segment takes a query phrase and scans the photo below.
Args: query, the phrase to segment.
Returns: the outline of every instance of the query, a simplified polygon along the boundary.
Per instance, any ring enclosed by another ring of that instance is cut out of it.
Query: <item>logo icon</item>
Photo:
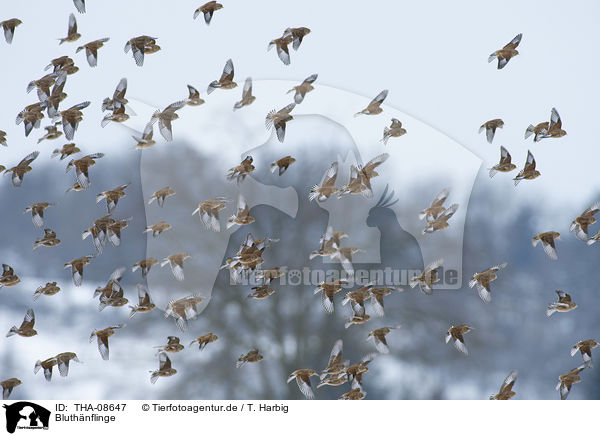
[[[31,402],[22,401],[8,405],[4,405],[6,418],[6,428],[8,433],[14,433],[16,429],[48,429],[51,412],[47,409],[41,406]]]

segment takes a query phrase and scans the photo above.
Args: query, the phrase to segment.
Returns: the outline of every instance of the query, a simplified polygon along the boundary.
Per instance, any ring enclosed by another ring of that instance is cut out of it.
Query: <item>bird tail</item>
[[[18,330],[16,326],[13,326],[9,331],[6,336],[7,337],[13,336],[13,335],[17,334]]]
[[[272,162],[274,163],[271,163],[270,168],[271,173],[275,173],[277,170],[278,166],[276,162]]]
[[[311,189],[309,193],[309,201],[312,201],[318,197],[319,197],[319,193],[318,190],[319,186],[318,185],[314,185]]]
[[[489,171],[489,177],[492,178],[493,178],[498,171],[494,168],[490,168]]]
[[[36,364],[35,362],[34,370],[34,374],[36,374],[41,368],[41,361],[39,360],[37,360]]]
[[[546,312],[546,316],[549,317],[557,311],[554,304],[550,304],[547,309]]]
[[[381,141],[385,144],[383,145],[387,145],[388,140],[390,136],[390,129],[387,127],[385,127],[383,137]]]

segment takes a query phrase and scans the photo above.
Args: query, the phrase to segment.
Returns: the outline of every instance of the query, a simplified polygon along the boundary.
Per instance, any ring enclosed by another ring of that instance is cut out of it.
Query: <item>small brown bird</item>
[[[270,41],[268,46],[267,51],[271,50],[271,48],[275,47],[278,56],[281,61],[286,65],[290,65],[290,57],[288,45],[293,42],[293,38],[291,34],[284,33],[282,37],[274,39],[275,40]]]
[[[369,371],[368,364],[378,355],[375,353],[370,353],[365,356],[358,362],[348,366],[345,371],[352,388],[362,388],[362,377]]]
[[[34,375],[41,369],[43,369],[44,374],[46,381],[50,382],[52,377],[53,367],[58,364],[56,357],[52,357],[43,361],[39,360],[36,363],[34,367]]]
[[[44,236],[35,240],[33,246],[34,250],[40,246],[51,247],[57,246],[62,242],[56,237],[56,233],[52,230],[47,228],[44,231]]]
[[[198,344],[200,350],[204,349],[208,344],[214,342],[218,340],[218,336],[212,333],[208,333],[206,334],[198,337],[191,342],[189,346],[191,347],[194,343]]]
[[[354,254],[365,251],[355,247],[349,246],[347,247],[341,247],[337,250],[335,254],[331,256],[331,260],[338,260],[341,264],[345,272],[351,277],[354,275],[354,269],[352,263],[352,258]]]
[[[300,369],[293,371],[287,380],[287,384],[288,383],[295,379],[300,390],[304,396],[308,399],[314,399],[314,394],[312,390],[310,381],[310,377],[318,375],[314,370],[310,369]]]
[[[77,22],[75,17],[72,13],[69,15],[68,28],[68,32],[66,37],[64,38],[59,38],[59,45],[64,43],[65,42],[71,42],[75,41],[79,39],[81,35],[77,32]]]
[[[501,49],[494,52],[488,57],[488,63],[492,62],[493,60],[497,59],[498,61],[497,69],[501,69],[504,68],[510,59],[519,54],[520,53],[516,50],[522,38],[522,33],[520,33]]]
[[[185,100],[187,105],[190,106],[198,106],[204,104],[205,102],[201,97],[200,99],[200,94],[198,90],[192,86],[188,84],[187,86],[189,95],[187,99]]]
[[[482,272],[474,274],[469,283],[470,288],[477,286],[478,293],[480,297],[484,302],[489,303],[491,302],[491,292],[490,285],[492,281],[496,280],[497,276],[496,273],[507,266],[507,263],[503,263],[494,266]]]
[[[361,325],[365,323],[370,320],[371,316],[367,314],[359,315],[354,314],[352,317],[347,319],[345,323],[345,328],[347,329],[352,325]]]
[[[24,175],[32,170],[30,164],[39,156],[39,151],[34,151],[21,160],[17,165],[4,171],[4,174],[12,174],[12,180],[13,186],[17,187],[21,186],[23,179]]]
[[[124,273],[126,269],[125,267],[121,267],[114,270],[111,274],[107,283],[104,287],[98,287],[95,291],[93,297],[95,298],[99,296],[100,298],[100,305],[99,310],[103,310],[119,292],[121,298],[123,294],[123,290],[120,282]]]
[[[362,286],[355,290],[348,292],[342,302],[342,305],[346,305],[348,302],[351,305],[354,315],[359,317],[365,315],[365,306],[364,308],[365,301],[369,299],[371,295],[370,290],[373,286],[373,281]]]
[[[16,18],[13,18],[0,22],[0,27],[2,27],[4,32],[5,39],[8,44],[11,44],[14,36],[14,32],[16,27],[23,23],[22,21]]]
[[[570,232],[575,231],[575,236],[582,241],[587,242],[589,237],[588,232],[588,227],[596,222],[595,215],[600,209],[600,201],[597,201],[585,210],[581,215],[574,219],[569,228]]]
[[[436,218],[428,222],[426,226],[422,231],[423,235],[448,228],[449,226],[448,221],[455,213],[459,206],[458,204],[453,204],[446,209]]]
[[[146,287],[142,284],[137,284],[138,296],[138,305],[134,306],[129,306],[131,310],[129,317],[130,319],[137,313],[146,313],[152,311],[156,306],[151,300],[150,296]]]
[[[21,380],[17,378],[10,378],[0,382],[0,386],[2,387],[2,399],[4,400],[8,400],[11,393],[14,388],[22,384]]]
[[[437,195],[429,207],[421,211],[419,215],[419,219],[421,220],[425,219],[427,221],[434,220],[440,216],[446,209],[443,205],[445,201],[449,195],[450,191],[448,188],[445,188]]]
[[[558,260],[555,244],[555,240],[560,239],[560,233],[553,231],[549,231],[547,232],[539,233],[533,236],[532,241],[533,248],[534,246],[535,248],[540,241],[545,252],[547,256],[554,260]]]
[[[287,122],[293,120],[293,115],[292,117],[291,112],[295,107],[296,103],[292,103],[279,110],[271,110],[267,115],[265,121],[265,125],[268,130],[275,130],[279,142],[283,143],[285,136]]]
[[[34,293],[33,297],[34,301],[38,299],[41,295],[51,296],[56,294],[61,291],[59,286],[57,286],[57,282],[48,282],[42,287],[43,286],[38,287]]]
[[[110,217],[109,214],[94,221],[94,224],[89,228],[82,232],[82,240],[86,239],[89,236],[91,236],[93,241],[94,246],[100,255],[106,242],[108,227],[116,222],[115,220]]]
[[[108,338],[113,335],[114,335],[115,331],[123,327],[123,324],[119,324],[119,325],[108,327],[104,329],[98,330],[93,331],[90,336],[89,341],[92,342],[95,336],[97,339],[97,343],[100,354],[103,360],[109,360],[109,347]]]
[[[64,352],[56,355],[55,357],[59,370],[59,374],[63,377],[67,377],[69,370],[69,365],[70,361],[74,361],[80,363],[82,363],[74,352]]]
[[[0,289],[3,287],[10,287],[14,286],[20,282],[20,278],[15,274],[14,269],[10,266],[6,264],[2,264],[3,272],[1,277],[0,275]]]
[[[175,319],[177,327],[183,332],[187,329],[187,321],[194,319],[198,316],[197,305],[203,301],[203,298],[198,295],[190,295],[190,296],[182,298],[178,300],[170,301],[165,311],[165,318],[171,316]]]
[[[156,383],[159,377],[169,377],[177,373],[176,369],[172,368],[171,361],[166,353],[162,352],[158,354],[159,358],[159,369],[155,371],[151,371],[151,376],[150,380],[152,384]]]
[[[59,76],[59,73],[52,73],[48,74],[39,79],[29,82],[26,89],[27,93],[29,93],[33,90],[36,89],[38,97],[41,102],[45,102],[49,97],[51,93],[50,88],[54,85],[56,80]],[[29,105],[30,110],[35,110],[35,108]]]
[[[76,49],[76,53],[81,51],[85,49],[86,57],[88,63],[90,67],[96,67],[98,59],[98,50],[104,46],[104,43],[108,42],[110,38],[106,37],[100,39],[89,42],[81,46]]]
[[[143,233],[147,233],[152,232],[153,237],[157,237],[158,236],[163,232],[169,230],[172,226],[168,223],[164,221],[160,221],[148,227],[147,226]]]
[[[228,59],[225,65],[221,76],[219,80],[214,81],[209,84],[207,89],[207,93],[210,94],[217,88],[224,89],[232,89],[237,87],[237,83],[233,81],[234,75],[234,66],[232,60]]]
[[[48,105],[48,101],[45,95],[45,101],[36,103],[25,107],[16,117],[16,124],[18,125],[24,123],[25,135],[27,138],[31,132],[34,128],[40,128],[41,121],[44,117],[43,111]]]
[[[296,162],[296,159],[289,155],[277,160],[270,165],[270,171],[274,174],[277,170],[279,176],[283,175],[283,174],[289,167],[291,165]]]
[[[571,370],[567,373],[559,376],[559,381],[555,389],[560,392],[560,396],[561,400],[566,400],[570,392],[572,385],[581,382],[581,378],[578,374],[585,369],[585,364]]]
[[[124,219],[116,221],[107,226],[107,234],[108,238],[114,247],[120,246],[121,238],[121,232],[127,227],[129,222],[133,219],[133,217],[129,217]]]
[[[367,198],[373,198],[373,192],[371,184],[371,179],[376,177],[380,174],[376,170],[378,166],[385,162],[389,157],[389,153],[384,153],[375,157],[366,163],[365,165],[351,166],[350,180],[348,184],[340,189],[338,196],[340,198],[345,194],[360,194]],[[394,196],[392,191],[392,193],[390,197]],[[385,189],[384,194],[388,191]],[[392,202],[388,207],[392,205]]]
[[[184,346],[180,343],[180,339],[178,337],[172,336],[168,336],[168,341],[166,345],[156,347],[154,347],[159,349],[159,352],[162,351],[169,353],[176,353],[184,349]]]
[[[311,29],[304,27],[299,27],[297,28],[288,28],[284,31],[284,35],[288,35],[292,37],[293,41],[293,46],[292,44],[294,50],[298,50],[302,42],[304,37],[310,33],[311,33]]]
[[[148,148],[152,146],[156,143],[153,139],[153,123],[149,122],[145,127],[141,137],[136,136],[132,134],[132,138],[136,140],[137,144],[135,148],[138,149],[143,149]]]
[[[83,114],[81,110],[89,106],[91,102],[86,101],[75,105],[70,108],[59,113],[61,117],[62,121],[63,130],[68,141],[69,140],[73,140],[74,136],[79,124],[79,122],[83,120]]]
[[[384,310],[384,297],[389,295],[395,290],[401,292],[403,288],[396,288],[390,287],[380,286],[378,287],[371,287],[370,292],[371,306],[376,316],[382,317],[385,315]]]
[[[511,162],[511,156],[507,150],[507,149],[502,146],[500,147],[501,153],[500,162],[496,165],[489,169],[489,175],[491,179],[497,172],[509,172],[515,169],[516,165]]]
[[[103,200],[106,200],[108,214],[112,213],[118,202],[120,198],[126,197],[126,193],[123,191],[130,185],[128,183],[111,190],[104,191],[96,196],[96,204]]]
[[[125,112],[126,110],[125,106],[121,106],[113,111],[112,113],[105,115],[101,122],[101,127],[106,127],[111,121],[117,123],[122,123],[128,120],[130,116]]]
[[[549,304],[546,310],[546,316],[551,316],[555,312],[569,312],[577,307],[577,304],[572,300],[570,295],[565,292],[557,290],[555,291],[558,296],[558,301]]]
[[[113,111],[120,108],[125,106],[128,102],[125,96],[127,89],[127,78],[122,78],[119,82],[113,93],[112,98],[107,97],[103,100],[101,108],[103,112],[106,111]]]
[[[465,344],[464,340],[463,335],[471,331],[473,327],[470,327],[464,324],[461,324],[457,326],[451,326],[446,335],[445,340],[447,344],[452,338],[455,348],[466,355],[468,355],[468,350]]]
[[[249,298],[259,299],[259,300],[268,298],[271,295],[275,293],[275,290],[270,287],[267,285],[262,285],[260,286],[252,287],[253,292],[246,297]]]
[[[399,324],[398,326],[387,327],[383,327],[378,329],[372,330],[368,335],[367,340],[372,338],[374,342],[376,348],[380,353],[387,354],[389,353],[389,347],[387,343],[386,336],[390,333],[392,329],[400,328]]]
[[[46,202],[45,202],[39,202],[41,203],[36,203],[30,206],[25,209],[24,213],[31,212],[33,224],[38,228],[44,226],[43,218],[45,209],[55,204]]]
[[[253,156],[246,156],[242,162],[238,165],[229,169],[226,175],[227,180],[234,180],[235,178],[237,184],[240,184],[245,178],[249,174],[254,171],[255,167],[252,163],[253,163]]]
[[[334,313],[334,301],[333,299],[334,295],[342,290],[342,286],[348,283],[346,280],[334,280],[329,282],[321,282],[318,286],[314,291],[314,294],[321,293],[322,297],[322,302],[323,306],[327,313],[331,314]]]
[[[323,386],[340,386],[348,382],[348,378],[344,371],[340,372],[340,373],[332,375],[327,375],[321,379],[320,383],[317,385],[317,389]],[[350,363],[347,360],[346,363]]]
[[[534,143],[546,138],[559,138],[568,134],[562,128],[562,121],[556,109],[552,107],[550,121],[540,123],[535,126],[530,124],[527,128],[525,134],[525,140],[531,135],[534,134]]]
[[[172,121],[178,119],[179,115],[175,112],[182,108],[186,105],[186,100],[182,100],[173,103],[168,106],[162,111],[155,111],[151,118],[150,123],[154,123],[158,121],[159,130],[161,134],[166,141],[173,141],[172,128]]]
[[[67,72],[62,70],[58,70],[56,80],[48,98],[44,102],[46,106],[48,115],[51,119],[55,119],[58,115],[59,111],[59,106],[62,101],[66,99],[67,95],[64,91],[64,87],[66,83]],[[43,137],[38,140],[38,143],[45,139],[56,139],[62,135],[62,132],[58,131],[58,126],[63,123],[61,121],[57,121],[51,126],[46,127],[47,132]]]
[[[392,118],[390,127],[384,127],[383,137],[381,140],[386,146],[389,138],[394,137],[398,137],[402,136],[407,133],[406,129],[402,127],[402,122],[395,118]]]
[[[504,128],[504,123],[502,119],[493,119],[488,121],[481,125],[479,129],[479,133],[481,133],[485,130],[488,143],[492,144],[497,128]]]
[[[579,351],[583,358],[585,368],[586,367],[592,368],[593,366],[591,351],[592,349],[597,348],[600,344],[596,340],[592,339],[587,339],[589,340],[580,341],[572,347],[570,353],[572,357]]]
[[[64,264],[64,269],[71,267],[72,272],[72,276],[75,286],[81,286],[83,279],[83,270],[84,266],[89,265],[91,259],[96,256],[88,255],[89,256],[84,256],[70,261]]]
[[[248,105],[252,104],[256,99],[256,97],[252,95],[252,81],[251,77],[248,77],[245,82],[242,93],[242,97],[241,100],[235,103],[233,109],[234,111]]]
[[[162,49],[156,43],[156,37],[152,37],[144,35],[132,38],[126,44],[124,48],[125,54],[132,50],[133,57],[135,61],[137,66],[141,67],[144,63],[144,54],[150,54],[154,53]]]
[[[60,125],[60,121],[58,123],[51,125],[45,127],[46,132],[43,136],[39,138],[37,142],[38,144],[44,140],[51,140],[58,139],[64,133],[58,130],[58,125]]]
[[[490,396],[490,400],[509,400],[516,395],[512,389],[516,380],[518,373],[516,370],[513,370],[504,380],[498,393],[494,395]]]
[[[536,165],[535,158],[529,150],[528,151],[527,159],[523,170],[520,171],[517,176],[513,179],[515,186],[522,180],[532,180],[540,176],[542,174],[536,170]]]
[[[211,21],[214,12],[223,8],[223,5],[215,1],[210,1],[205,4],[197,8],[194,13],[193,18],[195,19],[202,13],[205,21],[208,26]]]
[[[240,356],[236,363],[236,367],[239,368],[248,362],[249,363],[259,362],[259,361],[263,360],[263,356],[260,354],[258,349],[251,349],[247,354],[243,355]]]
[[[71,75],[79,71],[79,68],[75,66],[73,59],[67,56],[61,56],[61,57],[53,59],[49,65],[44,68],[45,71],[53,67],[53,72],[63,71],[70,75]]]
[[[309,255],[309,259],[313,260],[312,259],[318,256],[328,256],[330,257],[335,255],[340,247],[341,239],[349,237],[345,232],[341,231],[333,231],[333,226],[328,226],[326,232],[320,239],[320,248]]]
[[[277,279],[285,275],[287,267],[283,266],[281,267],[277,266],[277,267],[257,271],[256,276],[257,279],[262,280],[263,284],[268,284]]]
[[[179,253],[173,254],[165,257],[159,266],[163,267],[168,264],[170,264],[172,272],[176,280],[180,281],[184,281],[183,263],[185,260],[191,257],[188,253]]]
[[[150,198],[148,202],[148,206],[149,205],[155,200],[157,200],[158,206],[163,207],[165,199],[171,196],[175,195],[175,191],[171,188],[167,186],[155,192],[154,192],[152,196]]]
[[[5,131],[0,130],[0,145],[7,147],[6,135],[7,135]]]
[[[226,227],[228,229],[235,225],[247,225],[255,222],[255,218],[250,215],[250,208],[246,201],[244,197],[240,194],[238,197],[237,212],[229,218]]]
[[[370,102],[366,108],[359,112],[354,115],[355,117],[362,114],[371,115],[375,115],[381,113],[383,110],[381,106],[388,94],[388,90],[383,90]]]
[[[333,162],[326,171],[323,176],[319,185],[314,185],[311,189],[309,193],[309,200],[312,201],[315,199],[320,202],[327,200],[330,196],[338,192],[339,188],[335,186],[335,184],[338,172],[338,162]]]
[[[327,367],[322,371],[320,377],[322,381],[327,377],[333,376],[342,373],[345,375],[345,371],[347,364],[342,361],[343,351],[343,343],[342,339],[338,339],[334,344],[331,351],[328,362]]]
[[[81,152],[81,150],[73,143],[69,143],[64,145],[59,149],[58,148],[53,151],[51,157],[53,158],[60,155],[60,160],[64,160],[64,158],[73,154]]]
[[[85,13],[86,11],[85,4],[85,0],[73,0],[73,2],[76,8],[79,13]]]
[[[34,328],[35,321],[35,317],[33,309],[28,309],[20,327],[13,326],[9,331],[6,336],[7,338],[16,334],[22,337],[31,337],[37,335],[37,332]]]
[[[302,103],[307,93],[315,89],[312,85],[318,78],[318,74],[312,74],[304,80],[301,84],[294,87],[288,91],[288,93],[295,92],[294,99],[295,103],[298,104]]]
[[[145,278],[153,265],[157,264],[158,262],[159,261],[152,257],[141,260],[132,266],[132,272],[135,272],[138,268],[141,269],[143,279],[144,278]]]
[[[345,393],[338,399],[342,400],[361,400],[365,398],[367,393],[363,391],[361,387],[357,387],[359,388],[354,388],[349,391]]]

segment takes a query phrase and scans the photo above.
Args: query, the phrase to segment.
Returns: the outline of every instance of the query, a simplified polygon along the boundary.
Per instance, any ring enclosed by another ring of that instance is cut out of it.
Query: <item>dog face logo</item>
[[[16,429],[48,429],[51,412],[47,409],[34,403],[24,401],[2,406],[5,408],[6,424],[7,433],[14,433]]]

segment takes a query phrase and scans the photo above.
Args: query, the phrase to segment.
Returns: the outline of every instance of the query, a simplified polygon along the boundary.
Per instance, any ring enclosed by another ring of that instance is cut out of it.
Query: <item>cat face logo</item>
[[[5,409],[6,423],[6,428],[8,433],[14,433],[16,429],[48,429],[51,413],[48,409],[31,402],[22,401],[7,405],[2,405]]]

